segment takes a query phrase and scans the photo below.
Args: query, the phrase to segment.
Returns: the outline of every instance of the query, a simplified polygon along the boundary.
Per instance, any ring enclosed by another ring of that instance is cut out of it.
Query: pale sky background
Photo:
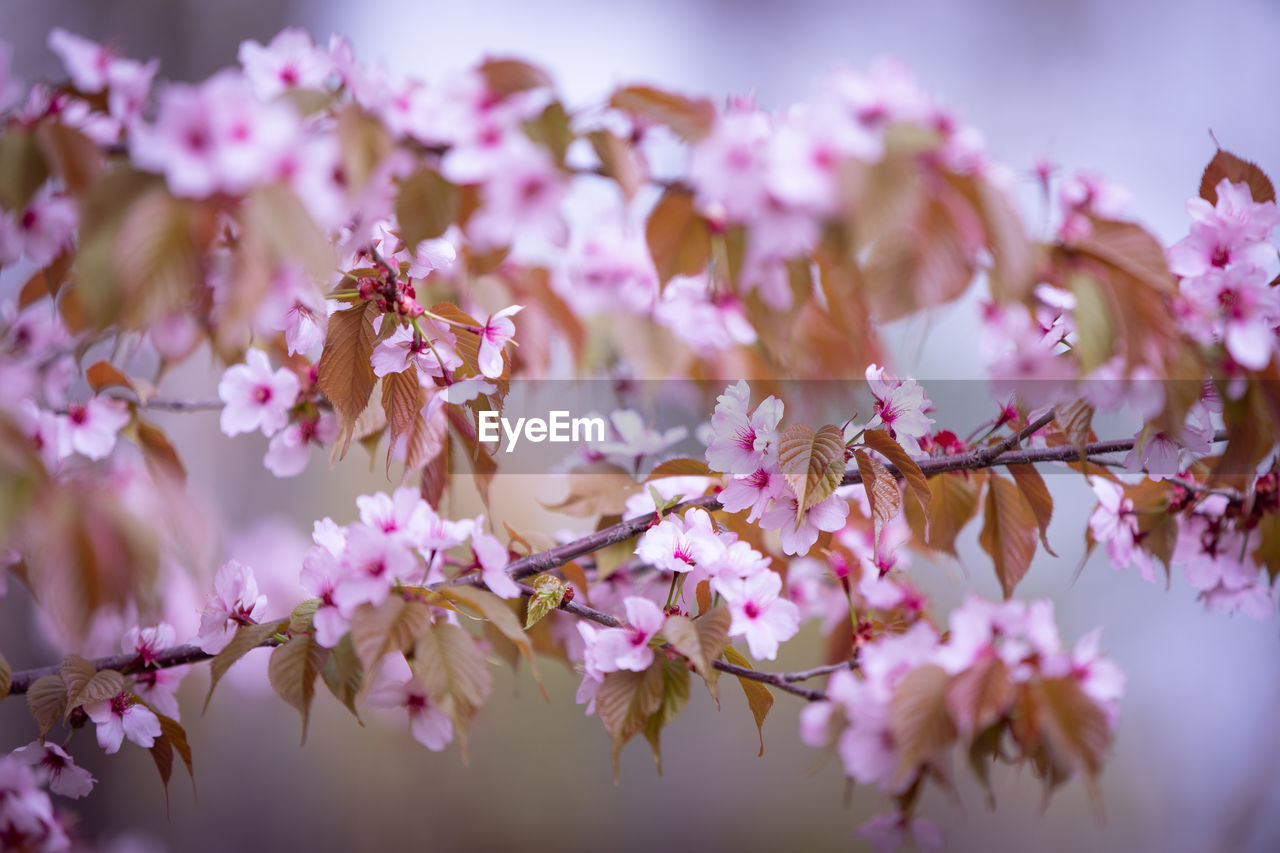
[[[131,56],[162,56],[162,74],[193,78],[232,62],[240,39],[267,40],[285,24],[307,26],[319,40],[336,30],[353,38],[359,55],[433,78],[490,54],[519,55],[549,67],[574,105],[587,104],[618,84],[644,80],[715,97],[749,92],[771,107],[805,96],[817,76],[839,62],[864,67],[878,55],[897,55],[914,68],[923,84],[984,132],[995,156],[1021,170],[1045,154],[1069,169],[1096,169],[1133,191],[1132,212],[1168,243],[1186,232],[1184,206],[1213,150],[1210,129],[1226,147],[1279,174],[1280,3],[1264,0],[1141,2],[740,2],[375,2],[337,3],[8,0],[0,7],[0,36],[14,43],[16,71],[29,79],[58,72],[43,39],[54,24],[119,44]],[[471,766],[462,768],[455,750],[438,756],[375,724],[361,730],[325,696],[318,699],[309,744],[296,750],[296,716],[279,702],[220,693],[206,718],[197,716],[205,675],[193,676],[184,700],[198,763],[199,803],[176,775],[169,823],[147,757],[139,751],[90,763],[105,784],[81,807],[89,827],[109,834],[136,827],[177,850],[312,844],[312,849],[380,849],[381,841],[431,838],[437,849],[497,848],[509,842],[547,849],[848,849],[854,826],[888,805],[871,790],[857,789],[851,810],[842,809],[843,782],[833,763],[809,773],[819,756],[797,741],[797,701],[781,695],[766,726],[766,757],[755,759],[754,730],[733,684],[719,714],[697,688],[689,708],[664,736],[666,778],[656,778],[643,743],[624,752],[622,785],[610,786],[608,744],[599,724],[571,704],[575,679],[555,672],[550,707],[541,702],[529,678],[496,673],[495,701],[473,732]],[[1040,557],[1017,594],[1054,598],[1065,639],[1104,625],[1104,647],[1130,676],[1115,753],[1102,778],[1102,819],[1078,780],[1057,794],[1043,814],[1031,775],[997,775],[998,810],[989,814],[957,759],[958,798],[930,794],[923,811],[943,823],[951,850],[1280,850],[1280,740],[1280,624],[1206,614],[1178,576],[1169,592],[1093,558],[1073,585],[1092,497],[1081,481],[1054,477],[1058,514],[1049,535],[1061,559]],[[353,494],[387,486],[379,475],[348,476],[340,494],[317,492],[329,479],[318,463],[299,481],[274,482],[258,465],[262,449],[246,437],[218,456],[192,460],[191,487],[207,491],[232,525],[293,510],[286,524],[304,534],[318,513],[350,520]],[[962,307],[897,333],[900,343],[927,331],[929,342],[914,369],[923,379],[973,375],[972,317]],[[999,590],[976,543],[976,526],[962,537],[965,567],[915,565],[943,613],[972,588],[994,598]],[[183,429],[184,451],[221,440],[212,419]],[[22,623],[13,591],[0,605],[0,642]],[[779,669],[807,665],[816,647],[799,639],[777,663]],[[24,721],[9,708],[0,708],[1,748]]]

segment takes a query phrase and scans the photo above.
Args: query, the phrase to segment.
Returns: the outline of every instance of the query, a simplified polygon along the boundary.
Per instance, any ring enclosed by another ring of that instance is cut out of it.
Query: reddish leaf
[[[897,481],[884,465],[864,451],[858,449],[854,454],[871,511],[874,534],[874,545],[877,556],[882,531],[902,509],[902,495]]]
[[[978,661],[966,670],[955,676],[946,692],[946,706],[961,736],[971,738],[991,726],[1007,712],[1014,702],[1015,692],[1005,664],[998,656],[992,655]]]
[[[1212,205],[1217,204],[1217,186],[1224,178],[1234,184],[1243,182],[1247,184],[1254,201],[1259,203],[1277,200],[1273,184],[1264,171],[1255,164],[1219,148],[1203,173],[1198,194]]]
[[[886,457],[904,476],[907,487],[919,505],[924,518],[924,541],[928,543],[930,527],[929,507],[932,500],[932,489],[916,461],[909,456],[899,443],[884,430],[868,430],[863,435],[863,441],[868,447]]]
[[[618,776],[618,761],[622,747],[636,734],[644,729],[650,717],[661,708],[664,695],[663,658],[659,656],[649,668],[641,672],[623,671],[607,673],[596,694],[596,711],[611,738],[615,782]]]
[[[979,543],[991,557],[1005,597],[1009,599],[1018,582],[1025,576],[1035,552],[1037,531],[1037,523],[1033,511],[1014,482],[992,474],[989,481],[985,510],[985,522],[979,537]]]
[[[936,665],[925,665],[917,668],[906,674],[895,688],[891,703],[890,723],[898,753],[898,762],[894,777],[899,781],[904,781],[921,765],[932,761],[939,752],[955,739],[956,729],[948,712],[947,703],[948,688],[951,680],[946,671]]]
[[[689,671],[682,659],[669,659],[659,656],[654,664],[661,666],[662,680],[662,700],[657,710],[649,716],[644,728],[644,732],[653,752],[658,774],[661,775],[662,767],[660,748],[660,733],[662,728],[681,713],[688,703],[690,696],[690,680]]]
[[[372,666],[386,654],[395,651],[407,652],[431,625],[431,611],[425,603],[417,599],[407,599],[393,594],[378,605],[366,604],[359,607],[352,615],[350,631],[355,651],[366,669]]]
[[[779,438],[777,450],[779,468],[797,500],[797,516],[829,497],[840,484],[844,473],[845,451],[840,427],[825,425],[815,431],[804,423],[797,423],[785,430]]]
[[[542,69],[522,60],[503,58],[488,58],[477,69],[484,78],[489,91],[501,97],[537,88],[551,88],[554,84],[549,74]]]
[[[1046,552],[1053,556],[1057,556],[1048,543],[1047,534],[1053,511],[1053,500],[1038,470],[1031,464],[1008,465],[1007,467],[1017,486],[1026,500],[1034,515],[1039,528],[1040,540]]]
[[[330,316],[323,351],[317,367],[318,385],[342,419],[344,436],[342,452],[344,456],[356,421],[364,410],[372,393],[376,379],[371,362],[371,357],[375,344],[373,317],[378,313],[374,302],[367,302],[336,312]]]
[[[693,195],[688,191],[675,186],[666,190],[651,212],[646,225],[646,241],[661,283],[665,283],[677,275],[697,275],[704,271],[711,258],[710,232],[706,223],[694,208]]]
[[[687,142],[697,142],[709,134],[715,120],[715,107],[708,99],[695,99],[647,86],[630,86],[617,90],[610,99],[609,105],[614,108],[665,125]]]
[[[1039,706],[1037,718],[1046,742],[1056,758],[1074,769],[1082,771],[1095,778],[1101,770],[1104,757],[1110,746],[1111,733],[1106,714],[1084,691],[1077,679],[1069,677],[1046,679],[1031,688]]]
[[[926,525],[925,519],[913,504],[905,506],[906,515],[915,536],[932,550],[958,558],[955,546],[956,539],[963,527],[976,515],[979,494],[986,475],[980,471],[967,472],[947,472],[935,475],[928,480],[931,497],[928,512],[928,538],[925,537]]]

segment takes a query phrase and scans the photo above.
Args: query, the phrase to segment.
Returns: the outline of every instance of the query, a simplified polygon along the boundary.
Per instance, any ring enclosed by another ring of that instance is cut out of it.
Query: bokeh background
[[[160,56],[163,77],[195,80],[233,61],[241,39],[267,40],[285,25],[304,25],[320,40],[337,31],[352,38],[358,54],[431,79],[490,54],[522,55],[551,69],[573,104],[587,104],[621,82],[651,82],[713,96],[750,93],[771,107],[801,98],[824,69],[892,54],[910,63],[924,84],[984,132],[996,157],[1023,171],[1043,155],[1069,169],[1096,169],[1133,191],[1132,213],[1168,243],[1186,232],[1184,206],[1213,150],[1210,130],[1224,146],[1280,173],[1280,113],[1274,106],[1280,67],[1280,4],[1272,0],[1063,0],[1053,1],[690,0],[649,2],[280,2],[276,0],[5,0],[0,5],[0,37],[14,45],[16,72],[28,80],[62,74],[44,39],[60,25],[140,58]],[[183,695],[184,717],[196,755],[196,793],[177,772],[166,804],[149,757],[134,747],[105,759],[83,732],[72,747],[103,783],[78,809],[86,836],[166,849],[455,850],[850,849],[855,826],[888,806],[874,791],[857,789],[847,807],[839,766],[798,743],[798,701],[780,695],[766,726],[763,759],[741,692],[727,681],[720,711],[696,688],[689,709],[664,735],[664,776],[658,777],[643,741],[625,749],[620,784],[612,785],[606,735],[572,700],[577,677],[545,664],[550,703],[543,702],[528,674],[497,673],[495,698],[474,727],[468,765],[456,750],[430,754],[397,729],[370,718],[362,729],[326,693],[317,698],[307,745],[298,749],[295,712],[265,693],[264,661],[253,663],[199,715],[208,668],[189,676]],[[1097,554],[1073,583],[1092,495],[1078,478],[1055,477],[1057,514],[1049,535],[1061,558],[1040,557],[1019,590],[1020,597],[1052,597],[1066,640],[1103,624],[1104,646],[1130,676],[1117,743],[1096,799],[1076,780],[1042,807],[1039,784],[1025,771],[996,774],[997,811],[990,812],[958,761],[955,795],[930,794],[922,810],[943,824],[949,850],[1268,851],[1280,849],[1280,625],[1206,614],[1177,576],[1169,590],[1111,570]],[[212,414],[167,419],[190,468],[190,483],[214,529],[211,565],[233,550],[274,562],[296,561],[315,517],[353,518],[355,495],[390,486],[355,454],[331,475],[318,462],[299,480],[276,481],[259,466],[264,439],[220,437]],[[975,376],[972,305],[963,304],[891,331],[901,367],[924,380]],[[977,545],[975,527],[964,534],[959,564],[916,564],[916,575],[944,613],[970,589],[995,598],[999,590]],[[0,605],[0,645],[17,668],[50,662],[53,653],[37,642],[24,591],[13,586]],[[500,488],[498,516],[527,517],[540,486],[524,477]],[[0,749],[11,749],[35,734],[22,707],[0,703]],[[818,637],[805,634],[785,647],[777,668],[804,668],[818,654]]]

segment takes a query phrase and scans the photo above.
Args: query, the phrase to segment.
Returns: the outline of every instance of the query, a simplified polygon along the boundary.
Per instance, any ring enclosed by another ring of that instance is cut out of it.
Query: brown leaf
[[[957,175],[948,173],[946,177],[965,197],[979,216],[985,232],[985,244],[993,260],[987,272],[988,284],[993,297],[999,303],[1024,300],[1035,281],[1035,254],[1020,217],[1002,190],[980,175]]]
[[[389,437],[386,464],[388,478],[393,458],[396,454],[398,441],[403,437],[405,442],[402,448],[406,475],[425,462],[432,454],[432,449],[426,441],[426,423],[421,413],[432,393],[421,386],[416,365],[410,365],[405,371],[384,375],[381,384],[381,404],[385,413]],[[437,439],[441,426],[448,428],[441,411],[435,431]]]
[[[465,759],[467,744],[466,735],[469,722],[488,699],[492,688],[492,677],[485,657],[469,634],[455,625],[442,622],[428,626],[419,639],[415,647],[413,667],[432,702],[445,711],[453,722]]]
[[[665,125],[687,142],[696,142],[709,135],[715,119],[715,106],[707,99],[695,99],[647,86],[630,86],[617,90],[610,99],[609,106],[645,119]]]
[[[646,721],[644,732],[653,752],[658,774],[661,775],[662,767],[660,748],[660,733],[662,728],[681,713],[688,703],[690,696],[690,681],[689,672],[684,662],[678,658],[669,660],[659,656],[656,663],[661,665],[662,679],[662,700],[657,710]]]
[[[928,543],[930,524],[929,508],[932,500],[932,493],[929,483],[915,460],[911,458],[898,442],[884,430],[869,430],[863,433],[863,441],[868,447],[886,457],[903,474],[908,490],[919,504],[924,520],[924,541]]]
[[[312,633],[303,633],[296,636],[272,651],[268,665],[268,677],[272,687],[280,698],[298,710],[302,718],[302,743],[305,743],[310,708],[315,692],[315,681],[327,662],[330,650],[318,643]]]
[[[49,176],[49,165],[42,153],[35,134],[16,127],[7,127],[0,137],[0,208],[15,212],[22,211]]]
[[[98,361],[85,370],[85,378],[94,392],[101,392],[104,388],[113,387],[123,387],[136,393],[133,381],[118,368],[106,361]]]
[[[1112,737],[1105,712],[1084,691],[1077,679],[1069,677],[1046,679],[1031,687],[1039,708],[1037,717],[1047,744],[1058,759],[1074,769],[1081,771],[1094,778],[1100,773],[1104,757],[1110,746]]]
[[[153,478],[158,478],[163,475],[174,478],[180,485],[186,482],[186,470],[176,450],[164,432],[158,427],[148,422],[137,419],[129,436],[134,439],[142,452],[144,461]]]
[[[2,653],[0,653],[0,702],[9,694],[12,683],[12,668]]]
[[[985,522],[979,536],[979,544],[991,557],[1005,597],[1009,598],[1017,584],[1026,574],[1035,552],[1037,531],[1037,523],[1033,511],[1014,482],[992,474],[989,479],[985,511]]]
[[[590,132],[587,136],[601,164],[600,168],[603,174],[617,182],[625,199],[632,200],[643,184],[643,174],[635,155],[629,145],[609,130],[604,129]]]
[[[664,696],[663,657],[658,657],[650,667],[642,672],[622,671],[607,673],[596,693],[596,711],[611,738],[615,782],[618,776],[618,761],[623,745],[645,727],[650,717],[661,708]]]
[[[704,271],[711,258],[710,231],[705,221],[695,210],[692,192],[681,188],[672,187],[667,189],[652,210],[646,224],[646,241],[661,283],[664,284],[677,275],[697,275]]]
[[[992,655],[979,661],[954,677],[946,692],[946,707],[962,738],[971,738],[987,729],[1007,712],[1015,700],[1015,692],[1005,664],[998,656]]]
[[[354,647],[350,633],[346,633],[331,650],[322,672],[323,680],[333,696],[340,701],[359,721],[359,714],[356,707],[355,701],[363,683],[364,669]]]
[[[759,757],[764,755],[763,724],[774,702],[774,697],[766,685],[761,682],[739,676],[737,679],[746,696],[749,708],[756,723],[760,741]],[[725,645],[723,657],[730,663],[748,669],[753,669],[748,659],[739,652],[731,645]]]
[[[915,536],[932,550],[958,558],[955,546],[956,538],[964,527],[976,514],[980,490],[985,478],[984,471],[968,472],[946,472],[935,475],[928,480],[931,496],[928,514],[928,540],[925,539],[925,520],[914,505],[905,506],[907,519]]]
[[[318,385],[342,419],[344,436],[342,454],[346,452],[354,425],[369,401],[376,379],[371,362],[371,357],[375,344],[373,318],[377,313],[377,306],[371,301],[336,312],[330,316],[323,351],[317,367]]]
[[[352,615],[350,631],[355,651],[366,669],[372,666],[386,654],[395,651],[406,652],[414,647],[415,642],[430,627],[431,617],[429,606],[417,599],[406,599],[397,595],[391,595],[379,605],[366,604],[359,607]]]
[[[1198,194],[1212,205],[1217,204],[1217,185],[1225,178],[1232,183],[1247,183],[1254,201],[1260,203],[1277,200],[1273,184],[1264,171],[1255,164],[1219,148],[1203,173]]]
[[[361,192],[392,150],[393,142],[384,123],[353,103],[337,112],[337,133],[341,154],[341,172],[349,192],[353,196]]]
[[[546,71],[523,60],[504,58],[488,58],[476,69],[484,78],[490,92],[504,98],[510,95],[533,89],[554,87],[552,79]]]
[[[843,477],[845,460],[843,438],[840,428],[832,425],[824,425],[815,431],[806,424],[797,423],[785,430],[779,438],[777,447],[778,463],[785,480],[797,498],[797,519],[806,511],[829,497],[840,484]]]
[[[204,705],[206,713],[217,684],[234,663],[238,661],[249,652],[267,642],[273,635],[287,630],[290,620],[287,618],[259,624],[250,624],[240,625],[229,644],[211,660],[211,681]]]
[[[125,684],[123,676],[117,671],[107,669],[99,671],[94,663],[78,655],[67,655],[60,663],[59,672],[67,691],[67,712],[78,706],[112,698],[123,692]]]
[[[452,448],[452,436],[446,426],[441,436],[439,450],[423,466],[419,490],[422,497],[433,509],[439,508],[450,474],[450,463]]]
[[[683,457],[668,459],[655,466],[644,480],[648,482],[669,477],[689,477],[693,476],[710,477],[720,476],[710,470],[704,460]]]
[[[898,753],[898,763],[894,778],[902,782],[921,765],[932,761],[940,751],[952,742],[956,736],[956,729],[947,710],[947,695],[951,679],[945,670],[935,665],[925,665],[917,668],[906,674],[895,688],[891,703],[890,723]]]
[[[882,530],[902,511],[903,504],[901,491],[895,478],[882,463],[862,450],[855,450],[854,455],[868,500],[872,517],[874,534],[874,546],[877,557]]]
[[[641,490],[642,486],[625,470],[612,464],[600,462],[572,469],[568,479],[569,490],[566,498],[559,503],[542,505],[548,510],[578,516],[618,515],[623,511],[627,498]]]
[[[55,174],[61,176],[68,191],[73,195],[80,196],[103,171],[105,160],[101,149],[80,131],[58,121],[47,119],[36,125],[35,134],[45,159]]]
[[[1055,557],[1057,556],[1048,543],[1047,532],[1053,514],[1053,500],[1042,477],[1033,464],[1019,464],[1006,466],[1034,515],[1039,528],[1040,540],[1046,552]]]
[[[441,177],[437,171],[428,167],[422,167],[400,182],[396,202],[396,218],[400,226],[400,237],[410,252],[414,252],[422,240],[440,238],[457,217],[459,208],[459,197],[457,187]]]
[[[732,618],[726,606],[722,606],[701,615],[696,621],[682,616],[668,616],[663,628],[663,634],[675,649],[687,658],[693,666],[695,672],[703,678],[713,699],[719,704],[717,681],[719,672],[713,668],[712,662],[718,659],[728,642],[728,632]]]
[[[40,737],[44,738],[67,709],[67,689],[60,676],[56,674],[43,676],[32,683],[27,692],[26,697],[28,708],[39,728]]]

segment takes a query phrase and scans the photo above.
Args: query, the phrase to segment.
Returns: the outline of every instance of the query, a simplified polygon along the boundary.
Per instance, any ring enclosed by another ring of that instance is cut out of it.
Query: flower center
[[[270,387],[265,385],[260,385],[255,387],[252,397],[255,402],[263,406],[272,399],[272,391]]]
[[[744,613],[748,618],[753,620],[759,617],[761,612],[760,608],[756,602],[748,600],[744,606]]]

